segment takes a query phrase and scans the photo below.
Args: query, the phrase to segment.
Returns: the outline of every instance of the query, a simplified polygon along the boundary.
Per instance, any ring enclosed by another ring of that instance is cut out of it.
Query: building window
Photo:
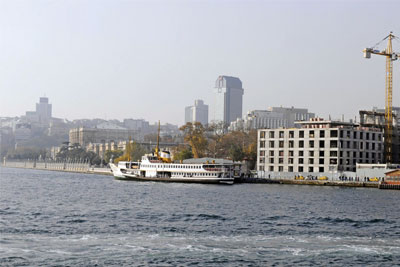
[[[314,159],[313,158],[309,158],[308,163],[310,164],[314,164]]]
[[[320,130],[320,136],[321,138],[325,137],[325,131],[324,130]]]
[[[284,138],[284,131],[279,131],[279,138]]]
[[[302,158],[298,158],[298,164],[304,164],[304,159]]]
[[[279,156],[282,157],[284,156],[284,151],[282,150],[279,151]]]
[[[269,166],[269,171],[272,172],[274,171],[274,166]]]
[[[265,151],[260,151],[260,155],[261,157],[265,156]]]
[[[333,148],[337,148],[338,146],[338,141],[336,140],[331,140],[330,143],[330,147]]]
[[[269,163],[273,164],[274,162],[274,158],[270,158],[269,161]]]
[[[274,156],[274,151],[269,151],[269,156],[273,156],[272,157]]]
[[[292,151],[289,151],[289,157],[293,157],[294,155],[294,151],[290,150]]]
[[[283,164],[284,163],[284,159],[283,158],[279,158],[279,164]]]
[[[293,148],[294,146],[294,141],[290,140],[292,141],[289,141],[289,148]]]
[[[288,168],[288,172],[293,172],[293,166],[289,166]]]
[[[314,130],[310,130],[309,132],[309,136],[310,138],[314,138]]]
[[[294,131],[289,131],[289,138],[294,138]]]
[[[260,148],[265,148],[265,141],[260,141]]]
[[[320,173],[324,172],[324,167],[319,167],[319,171]]]
[[[265,163],[265,158],[261,157],[259,160],[259,163]]]
[[[303,172],[304,170],[303,166],[299,166],[298,168],[298,172]]]
[[[304,138],[304,131],[302,130],[300,131],[299,132],[299,138]]]
[[[309,151],[309,157],[314,157],[314,151]]]
[[[309,146],[310,148],[314,148],[314,141],[312,140],[309,141]]]
[[[314,168],[313,167],[309,167],[308,173],[309,172],[313,172],[314,170]]]
[[[367,131],[366,136],[366,140],[369,140],[369,133]]]
[[[299,148],[303,148],[304,146],[304,141],[300,140],[302,141],[299,141]]]
[[[260,138],[264,139],[265,137],[265,131],[261,131],[260,134]]]
[[[330,137],[338,137],[338,131],[336,130],[331,130],[330,133]]]
[[[264,171],[264,166],[259,166],[259,171]]]
[[[319,142],[319,146],[320,148],[324,148],[325,146],[325,141],[321,140]]]
[[[283,166],[279,166],[279,172],[283,172]]]
[[[335,165],[337,164],[337,158],[330,158],[330,164]]]
[[[274,131],[270,131],[269,134],[269,138],[274,138]]]
[[[279,141],[279,148],[283,148],[284,146],[284,141]]]
[[[289,164],[294,164],[294,159],[293,158],[289,158],[288,161]]]
[[[305,156],[304,155],[304,151],[299,151],[298,155],[301,157]]]
[[[337,151],[330,151],[330,156],[333,157],[337,157]]]
[[[324,164],[324,159],[322,158],[319,159],[319,164]]]
[[[324,151],[319,151],[319,157],[324,157]]]
[[[269,146],[270,148],[274,148],[274,141],[269,141]]]

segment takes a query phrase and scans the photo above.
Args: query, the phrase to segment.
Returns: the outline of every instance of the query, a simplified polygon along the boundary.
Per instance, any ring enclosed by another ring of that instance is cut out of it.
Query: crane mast
[[[400,55],[393,52],[392,47],[392,40],[396,37],[390,31],[390,34],[381,41],[388,39],[388,41],[386,49],[382,51],[376,50],[372,48],[367,48],[363,50],[365,58],[370,58],[372,54],[381,55],[386,57],[386,77],[385,100],[385,126],[384,139],[385,155],[385,159],[386,163],[393,163],[393,145],[392,141],[393,133],[393,119],[392,106],[393,84],[393,61],[397,60]]]

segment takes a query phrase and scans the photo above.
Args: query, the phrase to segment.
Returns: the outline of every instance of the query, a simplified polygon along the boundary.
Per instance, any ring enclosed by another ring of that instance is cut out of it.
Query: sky
[[[307,108],[321,117],[355,119],[360,109],[385,108],[385,57],[372,55],[370,60],[363,58],[362,49],[376,44],[391,32],[400,37],[400,1],[379,0],[375,1],[348,0],[334,1],[217,1],[178,1],[74,0],[62,1],[0,0],[0,116],[20,116],[35,108],[40,96],[47,96],[53,106],[53,116],[70,120],[88,118],[119,119],[130,118],[166,122],[182,125],[184,121],[184,108],[194,104],[194,99],[203,99],[210,107],[209,119],[213,119],[214,107],[213,89],[219,74],[239,77],[244,85],[243,114],[250,110],[263,109],[273,106]],[[393,105],[400,106],[400,60],[394,62]],[[393,49],[400,53],[399,39],[393,42]],[[385,41],[378,48],[385,49]]]

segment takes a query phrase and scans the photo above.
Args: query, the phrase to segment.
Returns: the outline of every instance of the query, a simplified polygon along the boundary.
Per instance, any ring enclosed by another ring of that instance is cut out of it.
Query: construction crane
[[[393,147],[392,141],[393,131],[393,123],[392,102],[393,80],[393,61],[397,60],[400,56],[400,53],[393,52],[392,47],[392,39],[398,38],[391,33],[373,47],[364,49],[364,57],[368,59],[371,58],[371,54],[380,55],[386,57],[386,77],[385,100],[385,126],[384,139],[385,155],[385,159],[386,163],[393,163],[393,155],[392,151]],[[385,50],[380,51],[375,49],[377,46],[385,40],[388,40],[387,46]]]

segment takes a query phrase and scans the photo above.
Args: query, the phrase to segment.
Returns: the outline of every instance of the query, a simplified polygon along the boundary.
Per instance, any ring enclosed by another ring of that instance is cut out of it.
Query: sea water
[[[214,185],[118,181],[109,176],[23,169],[0,168],[0,266],[15,265],[24,266],[123,266],[148,265],[167,266],[188,265],[211,266],[259,266],[280,265],[303,266],[315,265],[360,266],[392,266],[400,263],[400,191],[360,188],[259,184]]]

